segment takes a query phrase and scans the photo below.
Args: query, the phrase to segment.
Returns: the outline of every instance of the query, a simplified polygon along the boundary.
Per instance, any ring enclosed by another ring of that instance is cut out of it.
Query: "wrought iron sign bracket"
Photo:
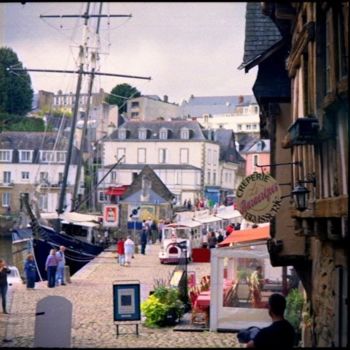
[[[255,166],[260,167],[272,167],[286,165],[297,165],[301,166],[303,165],[302,161],[297,161],[295,162],[291,162],[277,163],[264,165],[260,165],[256,162],[255,161]]]

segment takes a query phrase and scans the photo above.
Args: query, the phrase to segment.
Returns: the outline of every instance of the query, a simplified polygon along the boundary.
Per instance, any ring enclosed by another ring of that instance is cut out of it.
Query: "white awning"
[[[73,212],[65,212],[60,215],[60,220],[61,218],[63,223],[68,223],[76,225],[84,226],[89,227],[96,227],[100,224],[98,224],[99,220],[99,216],[95,215],[88,214],[84,214]],[[51,212],[53,213],[41,213],[41,217],[44,219],[57,219],[59,215],[55,212]]]
[[[233,210],[232,207],[230,208],[226,208],[226,209],[221,211],[216,214],[216,216],[222,219],[233,219],[239,217],[241,217],[241,213],[237,210]]]
[[[165,228],[170,227],[174,227],[183,226],[192,228],[195,227],[199,227],[200,225],[200,223],[196,221],[191,220],[187,220],[185,221],[181,221],[167,225],[166,224]]]
[[[81,226],[88,227],[98,227],[98,224],[96,223],[90,222],[78,221],[80,222],[67,221],[65,220],[61,222],[64,224],[69,224]]]

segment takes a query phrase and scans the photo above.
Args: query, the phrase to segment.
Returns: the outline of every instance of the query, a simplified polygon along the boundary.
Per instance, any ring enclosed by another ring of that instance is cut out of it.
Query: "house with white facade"
[[[99,181],[104,176],[117,160],[124,156],[117,168],[110,173],[99,187],[100,199],[103,199],[103,195],[110,186],[118,187],[131,184],[133,179],[143,168],[147,163],[162,181],[175,196],[179,204],[189,199],[194,203],[195,199],[202,197],[203,187],[207,185],[219,185],[219,144],[213,140],[207,138],[198,122],[192,121],[162,121],[128,121],[103,140],[102,146],[103,150],[103,166],[98,175]]]
[[[57,208],[60,188],[63,177],[64,170],[67,154],[68,142],[68,138],[61,136],[59,138],[57,133],[47,132],[4,132],[0,134],[0,213],[5,213],[9,211],[13,213],[19,212],[21,208],[21,194],[28,193],[30,201],[36,194],[39,209],[43,212],[55,212]],[[76,147],[73,149],[71,165],[68,172],[66,202],[68,211],[71,206],[71,202],[78,162],[78,153]],[[83,178],[80,179],[79,193],[82,194],[83,182]]]
[[[259,135],[260,129],[259,108],[256,100],[253,95],[240,96],[191,96],[188,102],[184,101],[181,105],[181,110],[182,116],[193,119],[194,118],[206,128],[216,129],[217,128],[223,128],[233,130],[239,139],[239,134],[243,134],[247,133]]]
[[[175,103],[170,103],[166,94],[162,100],[159,96],[155,95],[145,95],[136,98],[132,98],[127,101],[127,106],[126,119],[131,120],[149,121],[154,120],[168,120],[172,119],[179,118],[181,114],[179,105]]]

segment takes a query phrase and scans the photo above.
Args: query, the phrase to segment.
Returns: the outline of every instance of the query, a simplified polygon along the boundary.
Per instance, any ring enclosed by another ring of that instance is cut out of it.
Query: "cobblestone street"
[[[139,329],[139,336],[135,335],[135,326],[120,326],[121,335],[117,338],[113,317],[113,282],[123,280],[139,280],[141,284],[141,300],[146,299],[156,279],[168,279],[175,265],[161,265],[158,259],[159,244],[149,246],[149,255],[136,254],[130,267],[122,267],[118,265],[115,251],[106,251],[70,278],[72,282],[64,286],[49,289],[46,282],[37,282],[35,290],[27,290],[24,284],[12,288],[11,297],[10,315],[0,314],[0,334],[2,338],[1,347],[33,347],[36,305],[39,300],[47,296],[55,295],[65,297],[73,303],[72,330],[72,336],[71,347],[76,348],[199,348],[225,348],[240,347],[235,335],[231,333],[174,331],[174,327],[170,327],[155,329],[148,328],[141,325]],[[210,272],[210,263],[192,263],[188,265],[188,270],[196,273],[197,280],[202,276]]]

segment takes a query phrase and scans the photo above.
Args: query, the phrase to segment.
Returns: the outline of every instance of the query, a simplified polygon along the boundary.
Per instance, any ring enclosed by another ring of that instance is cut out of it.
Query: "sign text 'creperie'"
[[[255,172],[243,179],[236,192],[237,204],[237,208],[245,219],[254,223],[260,223],[269,222],[277,213],[281,205],[281,195],[279,186],[274,178],[269,174]]]

